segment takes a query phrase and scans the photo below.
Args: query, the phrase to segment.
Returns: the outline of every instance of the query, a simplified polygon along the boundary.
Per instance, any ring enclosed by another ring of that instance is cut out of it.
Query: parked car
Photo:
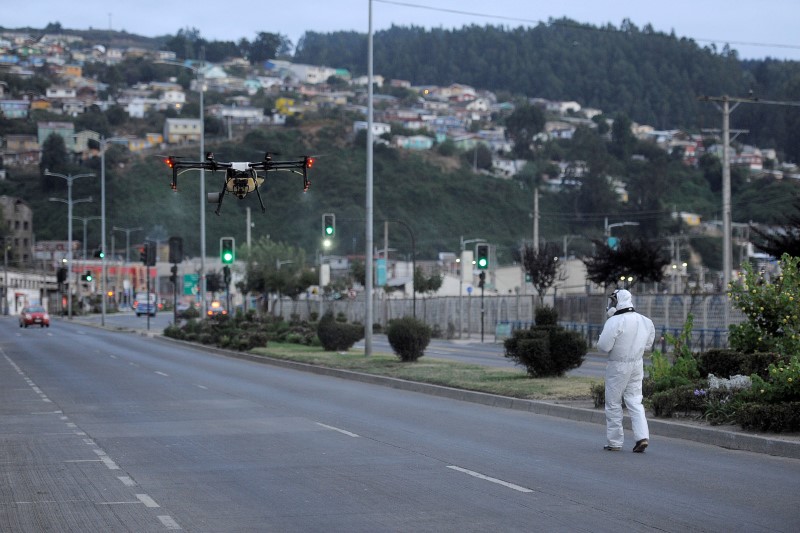
[[[26,328],[31,325],[40,325],[40,327],[50,327],[50,317],[46,310],[41,306],[30,306],[22,309],[19,319],[19,325]]]

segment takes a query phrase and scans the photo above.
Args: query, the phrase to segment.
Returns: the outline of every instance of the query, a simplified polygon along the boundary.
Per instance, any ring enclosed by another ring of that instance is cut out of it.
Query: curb
[[[568,406],[548,401],[521,399],[400,379],[277,359],[270,357],[206,346],[156,335],[150,336],[161,342],[182,344],[220,355],[302,371],[399,389],[489,406],[530,412],[536,414],[583,422],[606,425],[604,410]],[[647,418],[651,435],[692,441],[728,449],[758,453],[796,459],[800,459],[800,441],[783,440],[778,437],[768,437],[713,427],[692,426],[669,420]],[[624,421],[625,428],[630,430],[630,418],[626,415]]]

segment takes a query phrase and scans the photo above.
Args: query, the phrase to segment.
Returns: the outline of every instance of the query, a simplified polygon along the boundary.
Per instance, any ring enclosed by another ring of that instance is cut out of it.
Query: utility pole
[[[732,246],[731,237],[732,224],[731,201],[731,184],[729,151],[730,145],[730,114],[742,103],[776,105],[800,107],[800,102],[762,100],[753,96],[745,98],[724,95],[720,96],[701,96],[697,98],[701,101],[711,101],[721,110],[723,117],[723,162],[722,177],[723,192],[722,204],[723,238],[723,281],[724,291],[728,290],[731,279],[732,265]],[[728,321],[726,305],[726,325]]]
[[[534,203],[533,226],[533,247],[534,251],[538,253],[539,247],[539,190],[537,186],[534,190]]]

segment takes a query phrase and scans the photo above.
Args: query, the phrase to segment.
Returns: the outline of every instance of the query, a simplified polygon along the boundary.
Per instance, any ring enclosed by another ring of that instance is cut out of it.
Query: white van
[[[157,297],[155,293],[139,292],[141,293],[136,293],[133,305],[137,317],[141,316],[145,314],[155,317],[157,310]]]

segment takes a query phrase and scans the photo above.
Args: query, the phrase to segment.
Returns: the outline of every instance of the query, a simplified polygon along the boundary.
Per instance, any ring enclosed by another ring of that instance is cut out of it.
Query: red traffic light
[[[315,161],[316,160],[312,157],[306,157],[305,160],[305,164],[306,168],[311,168],[313,165]]]
[[[167,157],[164,161],[167,166],[171,168],[173,168],[175,162],[173,157],[171,156],[169,157]]]

